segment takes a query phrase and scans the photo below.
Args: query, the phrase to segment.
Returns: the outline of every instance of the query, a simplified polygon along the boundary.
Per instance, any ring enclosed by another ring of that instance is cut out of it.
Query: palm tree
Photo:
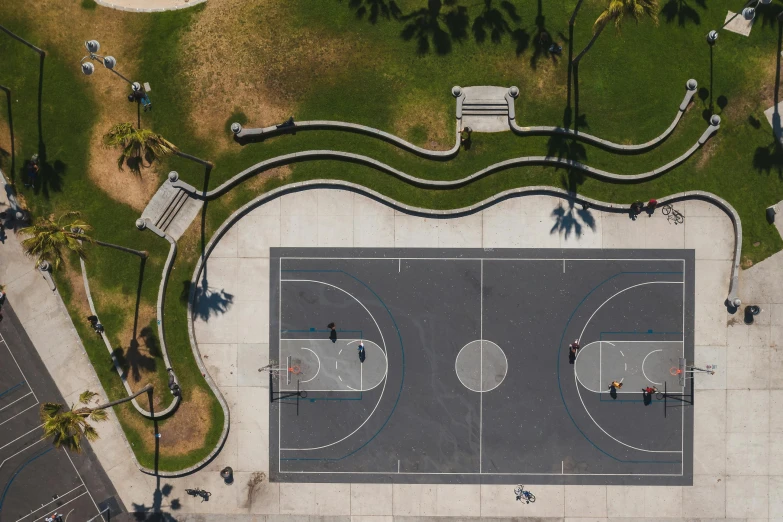
[[[55,448],[65,447],[76,453],[80,453],[82,449],[81,441],[83,437],[90,441],[96,441],[99,437],[98,432],[88,421],[99,422],[108,419],[106,409],[131,400],[144,393],[152,393],[153,387],[150,383],[132,395],[119,400],[109,402],[91,408],[87,404],[97,395],[90,391],[86,391],[79,395],[79,400],[84,406],[79,408],[66,411],[63,404],[48,402],[41,405],[40,415],[43,425],[43,439],[51,439]]]
[[[134,172],[138,172],[141,164],[145,159],[150,165],[156,159],[178,151],[177,147],[159,134],[147,129],[135,129],[132,123],[121,123],[113,125],[103,138],[105,145],[123,149],[118,160],[118,166],[122,171],[124,163],[128,162]]]
[[[92,239],[84,232],[91,229],[88,224],[78,219],[79,213],[71,210],[56,219],[54,213],[44,218],[39,218],[33,225],[20,229],[19,233],[28,237],[20,242],[27,256],[36,258],[36,266],[40,266],[43,262],[47,262],[57,269],[62,261],[62,249],[68,249],[78,254],[80,258],[86,259],[86,253],[82,241],[92,242]]]
[[[62,258],[62,249],[68,249],[78,254],[81,259],[86,259],[86,252],[82,242],[93,243],[112,248],[136,255],[143,259],[148,258],[148,252],[138,250],[93,239],[86,233],[93,228],[85,222],[79,219],[80,212],[72,211],[64,214],[56,220],[54,214],[44,218],[39,218],[34,225],[20,229],[20,233],[29,237],[22,241],[22,246],[28,256],[36,258],[36,267],[45,261],[51,264],[55,269],[59,268]]]
[[[658,0],[609,0],[609,3],[605,10],[600,14],[593,26],[593,36],[588,44],[573,60],[573,65],[577,66],[582,57],[588,52],[607,25],[613,21],[618,32],[626,15],[633,17],[637,23],[645,15],[649,16],[657,26],[658,22]]]

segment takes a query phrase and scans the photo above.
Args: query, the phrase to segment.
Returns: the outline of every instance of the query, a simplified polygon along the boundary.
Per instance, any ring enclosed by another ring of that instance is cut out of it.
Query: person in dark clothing
[[[330,322],[327,326],[330,330],[330,334],[329,339],[334,343],[336,343],[337,337],[336,326],[334,322]]]

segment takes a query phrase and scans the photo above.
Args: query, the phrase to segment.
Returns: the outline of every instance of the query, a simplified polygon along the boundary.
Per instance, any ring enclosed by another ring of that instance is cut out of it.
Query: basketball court
[[[692,481],[693,394],[694,260],[693,250],[352,249],[275,248],[271,250],[270,357],[270,468],[273,481],[469,483],[642,484],[690,485]],[[577,338],[581,347],[574,357],[568,346]],[[658,392],[647,396],[642,390],[649,387]],[[623,387],[609,389],[614,380]]]

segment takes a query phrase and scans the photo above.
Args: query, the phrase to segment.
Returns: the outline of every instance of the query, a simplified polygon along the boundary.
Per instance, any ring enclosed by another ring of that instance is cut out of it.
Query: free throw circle
[[[507,359],[502,349],[495,343],[485,340],[475,340],[464,346],[458,354],[455,363],[455,370],[458,378],[465,387],[472,391],[481,393],[493,390],[501,384],[507,374],[508,366]]]

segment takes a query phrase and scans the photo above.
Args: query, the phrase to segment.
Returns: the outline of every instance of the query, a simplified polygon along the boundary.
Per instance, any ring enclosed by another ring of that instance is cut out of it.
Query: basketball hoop
[[[682,369],[678,367],[671,367],[670,372],[671,375],[673,376],[677,376],[682,374]]]
[[[301,369],[299,365],[293,365],[288,368],[288,371],[292,374],[297,375],[301,374]]]

